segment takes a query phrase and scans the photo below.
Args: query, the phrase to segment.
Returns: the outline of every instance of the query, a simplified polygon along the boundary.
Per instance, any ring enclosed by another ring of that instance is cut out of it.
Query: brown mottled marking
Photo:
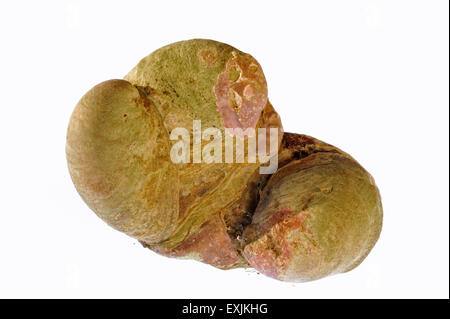
[[[213,65],[217,58],[215,54],[211,50],[207,49],[203,49],[198,52],[198,56],[200,57],[202,62],[208,67]]]

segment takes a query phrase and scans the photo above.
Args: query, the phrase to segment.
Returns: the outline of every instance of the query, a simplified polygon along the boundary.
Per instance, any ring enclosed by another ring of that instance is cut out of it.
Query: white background
[[[449,297],[449,185],[448,174],[449,92],[448,1],[228,1],[121,1],[52,1],[2,1],[0,5],[1,169],[0,274],[0,297],[66,297],[233,298],[400,297]],[[91,212],[75,191],[67,170],[64,150],[66,129],[71,112],[82,95],[94,85],[105,80],[122,77],[142,58],[154,50],[169,43],[190,38],[209,38],[228,43],[255,56],[264,69],[269,85],[269,97],[281,116],[286,131],[308,134],[333,144],[350,153],[374,176],[382,194],[384,209],[384,227],[379,241],[367,259],[354,271],[309,283],[297,284],[279,282],[247,270],[222,271],[197,262],[165,258],[143,248],[134,240],[110,228]]]

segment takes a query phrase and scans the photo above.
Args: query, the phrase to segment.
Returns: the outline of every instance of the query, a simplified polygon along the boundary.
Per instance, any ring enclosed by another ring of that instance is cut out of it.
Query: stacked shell
[[[109,225],[137,239],[146,247],[166,256],[195,259],[222,269],[251,266],[267,276],[286,281],[306,281],[349,270],[360,264],[375,244],[381,231],[382,215],[380,195],[372,177],[349,155],[332,146],[307,136],[283,132],[280,118],[268,100],[266,79],[260,65],[253,57],[226,44],[210,40],[196,39],[174,43],[159,49],[143,59],[121,80],[109,80],[94,87],[79,101],[71,117],[67,135],[66,152],[70,174],[78,192],[91,209]],[[250,160],[250,154],[245,152],[241,161],[236,162],[237,154],[232,161],[224,160],[227,151],[223,143],[214,148],[213,160],[201,161],[210,154],[212,137],[220,137],[219,142],[230,136],[234,143],[249,141],[249,136],[241,133],[262,130],[276,130],[276,146],[277,170],[269,174],[261,174],[261,160]],[[181,142],[187,153],[183,161],[173,161],[174,145],[180,146],[180,140],[173,138],[180,129],[187,131],[190,138]]]

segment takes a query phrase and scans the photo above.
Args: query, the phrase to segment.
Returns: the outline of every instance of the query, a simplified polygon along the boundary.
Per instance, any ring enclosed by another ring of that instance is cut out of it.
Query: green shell
[[[71,117],[67,133],[66,154],[70,173],[77,190],[89,207],[111,226],[136,238],[148,242],[160,242],[169,236],[175,227],[178,216],[178,201],[176,196],[178,189],[178,173],[169,156],[170,146],[168,136],[158,112],[140,90],[123,80],[110,80],[97,85],[86,94],[77,105]]]
[[[270,179],[265,188],[253,217],[252,225],[245,232],[247,244],[244,249],[244,255],[251,266],[271,277],[285,281],[303,281],[314,280],[329,275],[348,271],[360,264],[375,244],[380,234],[382,222],[382,209],[380,195],[372,177],[354,160],[345,155],[333,152],[317,152],[298,160],[294,160],[276,172]]]

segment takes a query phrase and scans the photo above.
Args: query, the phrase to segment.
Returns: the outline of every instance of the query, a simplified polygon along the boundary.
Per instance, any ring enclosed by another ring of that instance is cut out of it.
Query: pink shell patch
[[[255,128],[262,111],[266,105],[268,96],[267,83],[261,67],[257,61],[249,55],[238,53],[233,50],[231,59],[227,62],[225,70],[219,74],[216,84],[213,89],[216,99],[217,108],[222,117],[225,128],[230,129],[240,128],[244,130],[248,128]],[[235,132],[230,131],[235,136]]]
[[[280,274],[286,271],[291,261],[295,247],[287,238],[288,233],[300,228],[307,217],[308,212],[303,212],[294,216],[291,211],[287,206],[281,210],[273,214],[263,229],[266,233],[265,239],[257,241],[245,247],[243,254],[250,265],[267,276],[278,279]],[[277,230],[272,229],[276,226]]]

